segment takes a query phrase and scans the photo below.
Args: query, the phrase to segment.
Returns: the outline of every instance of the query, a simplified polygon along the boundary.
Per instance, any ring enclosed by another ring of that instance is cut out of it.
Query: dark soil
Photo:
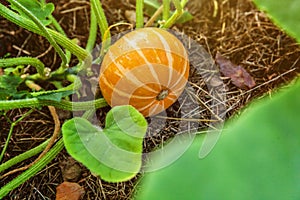
[[[242,108],[252,100],[273,93],[278,87],[287,84],[295,78],[300,71],[300,49],[296,42],[273,24],[264,13],[258,11],[250,0],[218,0],[217,9],[212,1],[198,0],[190,0],[186,9],[195,16],[192,21],[174,26],[173,29],[182,32],[198,42],[214,57],[218,51],[236,64],[243,66],[254,78],[257,85],[251,89],[241,89],[233,85],[228,77],[222,77],[227,87],[226,99],[227,119],[234,114],[238,115]],[[11,57],[22,56],[37,56],[44,62],[46,66],[54,69],[59,66],[59,58],[46,40],[40,36],[18,27],[0,17],[0,57],[10,54]],[[53,120],[48,109],[44,107],[36,110],[15,127],[7,152],[4,157],[4,162],[37,145],[51,137],[54,125]],[[62,173],[66,169],[61,166],[67,162],[73,162],[65,150],[45,168],[38,174],[10,193],[5,199],[31,199],[55,199],[56,188],[64,179]],[[80,45],[85,46],[87,40],[89,27],[89,1],[54,0],[56,7],[54,14],[66,32],[69,38],[76,38],[80,41]],[[81,168],[77,182],[86,190],[83,199],[130,199],[139,180],[138,177],[123,183],[108,183],[92,175],[84,166],[76,164]],[[103,4],[109,24],[120,22],[128,22],[125,16],[125,11],[135,9],[134,3],[129,0],[105,0]],[[177,121],[170,118],[160,133],[145,141],[145,151],[149,151],[177,133]],[[10,126],[5,117],[0,117],[0,144],[2,149],[8,133]],[[17,109],[9,111],[6,115],[12,122],[30,109]],[[189,80],[201,99],[203,94],[198,85],[192,84],[197,82],[196,77],[191,76]],[[168,111],[168,117],[180,117],[177,113],[178,105],[174,104]],[[21,172],[1,178],[0,186],[6,184]],[[112,29],[112,35],[128,29],[125,24]],[[36,156],[14,167],[16,169],[32,162]],[[101,119],[109,108],[98,111]],[[151,131],[155,129],[155,125],[160,126],[158,117],[156,122],[152,123]],[[61,123],[70,116],[68,112],[66,117],[62,117]],[[76,58],[70,64],[76,64]],[[48,85],[41,85],[47,89]],[[98,42],[101,42],[99,33]]]

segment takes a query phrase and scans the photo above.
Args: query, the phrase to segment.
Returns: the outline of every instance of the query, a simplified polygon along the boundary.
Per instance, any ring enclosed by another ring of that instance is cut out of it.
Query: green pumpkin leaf
[[[213,150],[207,157],[200,159],[198,157],[199,150],[204,137],[200,134],[186,153],[171,165],[161,170],[145,174],[141,181],[138,192],[134,199],[148,200],[157,199],[171,200],[176,199],[194,200],[197,199],[214,199],[231,200],[235,199],[252,200],[264,200],[268,199],[277,200],[287,199],[292,200],[300,199],[300,104],[300,80],[295,84],[288,88],[281,89],[281,91],[273,95],[271,99],[269,97],[257,102],[252,103],[249,107],[245,109],[241,116],[233,119],[227,123],[218,142]],[[159,163],[163,163],[165,159],[175,151],[177,147],[173,146],[163,159],[157,159],[153,158],[152,162]]]
[[[296,38],[297,38],[298,42],[300,42],[300,11],[299,13],[300,7],[300,1],[298,0],[287,0],[283,1],[277,0],[254,0],[254,1],[259,8],[267,13],[274,22],[292,36]]]
[[[44,1],[32,0],[18,0],[19,3],[27,9],[33,14],[45,25],[48,25],[52,22],[48,18],[52,13],[54,11],[55,7],[53,3],[45,3]],[[27,17],[27,15],[25,14],[20,10],[14,6],[10,6],[12,7],[12,9],[16,10],[19,14],[25,17]]]
[[[189,12],[188,11],[184,11],[182,15],[180,16],[176,22],[177,23],[182,24],[189,21],[193,19],[193,15]]]
[[[141,113],[131,106],[116,106],[109,111],[106,118],[106,125],[104,129],[102,129],[93,125],[86,119],[76,117],[64,123],[62,129],[63,137],[66,149],[70,155],[83,164],[94,173],[100,176],[104,180],[110,182],[119,182],[128,180],[134,177],[140,170],[142,159],[142,142],[147,129],[147,122]]]
[[[19,76],[9,75],[8,75],[5,74],[0,76],[0,100],[6,100],[13,96],[13,95],[17,93],[17,88],[22,82],[23,81]]]

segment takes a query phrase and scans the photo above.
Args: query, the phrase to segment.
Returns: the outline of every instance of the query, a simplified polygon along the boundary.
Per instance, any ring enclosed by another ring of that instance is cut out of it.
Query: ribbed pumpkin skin
[[[188,56],[186,50],[180,41],[172,34],[164,30],[157,28],[144,28],[130,32],[122,37],[110,47],[104,57],[101,65],[99,81],[101,91],[108,104],[112,106],[122,105],[126,105],[130,104],[140,111],[145,116],[151,116],[160,113],[174,103],[183,91],[187,81],[189,73],[189,65]]]

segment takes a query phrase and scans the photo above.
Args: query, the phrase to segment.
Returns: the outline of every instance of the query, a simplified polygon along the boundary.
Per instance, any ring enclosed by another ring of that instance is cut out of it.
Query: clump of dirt
[[[300,48],[296,42],[273,24],[264,13],[258,11],[250,0],[216,0],[217,4],[212,1],[196,0],[190,0],[187,6],[187,10],[192,13],[194,17],[192,21],[174,26],[173,29],[184,33],[200,44],[214,57],[218,51],[234,63],[245,68],[255,80],[257,86],[247,90],[236,87],[227,77],[221,77],[227,86],[226,99],[226,118],[238,113],[251,100],[273,92],[277,88],[288,83],[300,73]],[[59,59],[47,41],[41,37],[16,26],[0,17],[0,58],[9,53],[12,57],[19,56],[38,56],[49,67],[53,69],[59,67]],[[6,154],[3,161],[5,161],[37,145],[51,137],[54,125],[52,118],[47,108],[37,109],[16,126]],[[61,170],[69,159],[68,153],[64,150],[46,168],[12,192],[5,199],[55,199],[56,187],[64,181]],[[86,43],[88,35],[90,6],[88,1],[73,1],[65,0],[61,1],[55,0],[56,9],[54,14],[70,38],[77,38],[83,47]],[[81,164],[75,165],[81,167],[80,173],[75,180],[86,190],[83,199],[130,199],[139,180],[140,175],[129,181],[122,183],[108,183],[94,176]],[[134,2],[127,0],[118,1],[108,0],[103,2],[109,24],[120,22],[128,22],[124,12],[135,9]],[[178,132],[178,124],[169,117],[167,125],[163,128],[162,133],[156,135],[145,141],[145,151],[150,151]],[[10,125],[5,116],[0,116],[0,143],[2,148],[8,134]],[[16,109],[6,113],[7,117],[13,121],[25,113],[29,109]],[[190,77],[190,83],[194,88],[199,97],[203,98],[203,89],[198,85],[193,85],[195,77]],[[172,118],[180,117],[177,112],[180,106],[176,104],[167,111]],[[130,28],[125,25],[112,28],[112,35]],[[1,186],[7,183],[20,173],[1,178]],[[14,167],[16,168],[30,163],[37,157],[33,157]],[[108,109],[106,107],[99,115],[104,116]],[[159,118],[154,124],[159,125]],[[97,41],[101,42],[99,33]],[[76,64],[76,58],[71,63]]]

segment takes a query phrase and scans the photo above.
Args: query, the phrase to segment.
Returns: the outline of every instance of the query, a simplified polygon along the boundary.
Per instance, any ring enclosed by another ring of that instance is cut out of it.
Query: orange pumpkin
[[[189,64],[187,51],[181,42],[172,34],[165,30],[157,28],[142,28],[128,33],[123,36],[110,47],[104,57],[101,65],[99,81],[101,91],[108,104],[112,106],[123,105],[132,105],[145,116],[151,116],[160,113],[174,103],[183,91],[187,82],[189,71]]]

